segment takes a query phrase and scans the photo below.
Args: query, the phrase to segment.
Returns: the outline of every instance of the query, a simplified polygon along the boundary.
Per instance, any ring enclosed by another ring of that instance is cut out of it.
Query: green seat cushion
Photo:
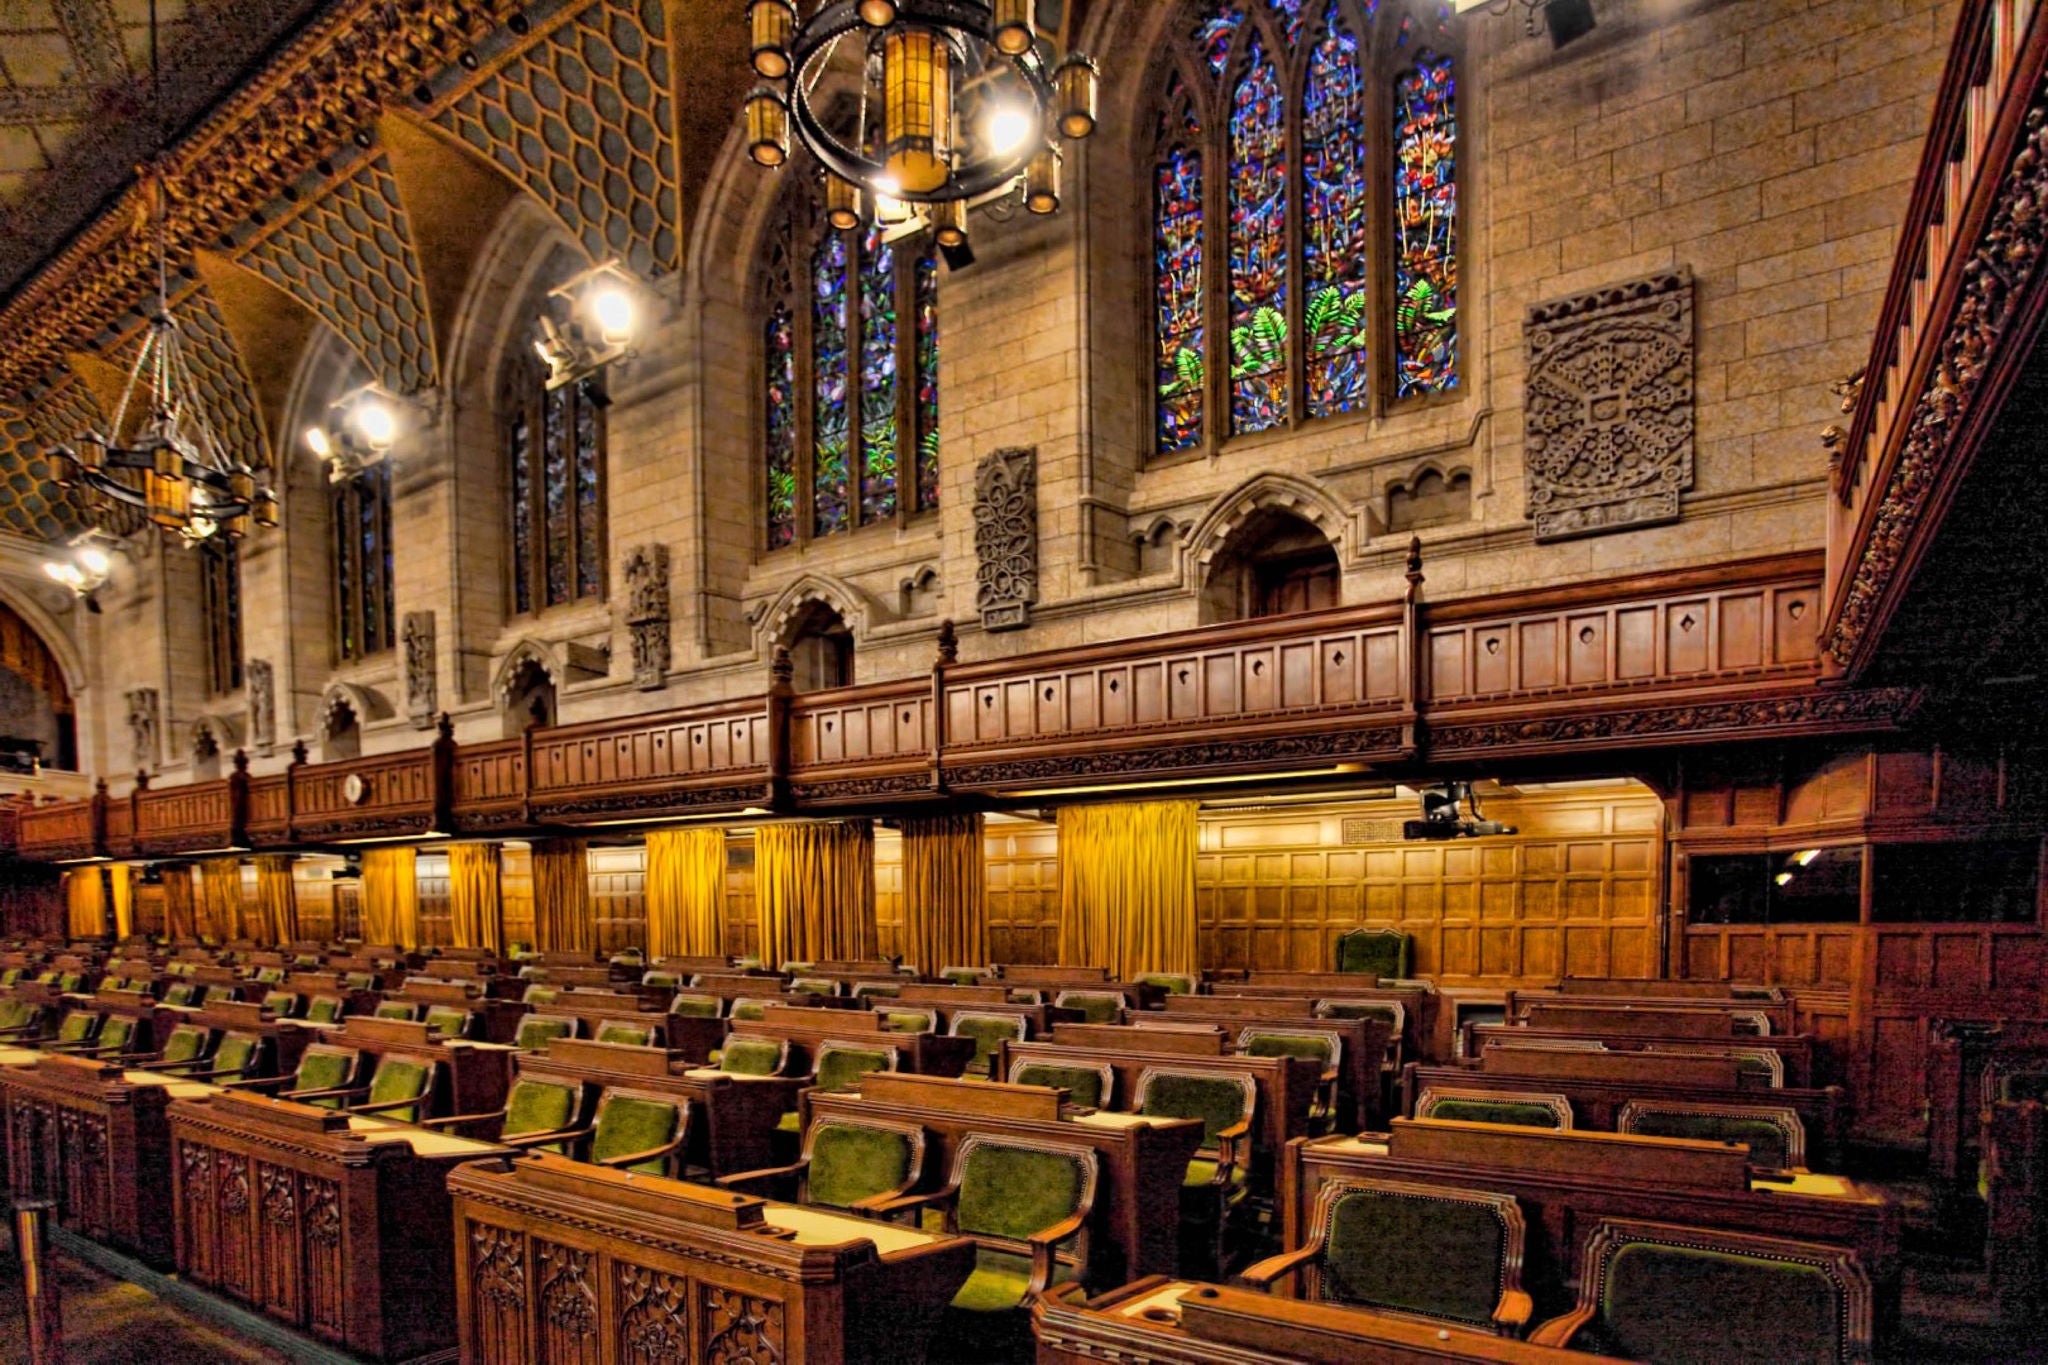
[[[522,996],[522,1002],[529,1004],[544,1004],[555,1003],[559,997],[559,990],[545,986],[535,985],[527,987]]]
[[[310,1091],[341,1088],[349,1083],[356,1064],[356,1054],[343,1050],[310,1046],[301,1056],[290,1089]],[[342,1097],[326,1097],[305,1101],[320,1107],[339,1108],[342,1102]]]
[[[250,1036],[230,1034],[221,1041],[214,1054],[211,1070],[217,1073],[214,1080],[227,1081],[242,1079],[254,1063],[258,1052],[258,1040]]]
[[[57,1038],[59,1042],[82,1042],[91,1039],[100,1016],[84,1011],[72,1011],[64,1016],[58,1031]]]
[[[460,1038],[466,1034],[470,1020],[469,1012],[452,1006],[438,1005],[427,1009],[425,1022],[434,1033],[447,1038]]]
[[[501,1136],[511,1137],[566,1128],[574,1119],[578,1088],[573,1085],[522,1078],[513,1085],[507,1099],[506,1116],[501,1129]],[[565,1154],[564,1143],[541,1144],[535,1149]]]
[[[325,1023],[333,1023],[340,1019],[343,1006],[343,1001],[336,997],[322,996],[314,996],[309,1003],[306,1016],[308,1022]]]
[[[816,1083],[820,1088],[829,1091],[853,1087],[867,1072],[894,1069],[889,1053],[876,1049],[859,1049],[828,1045],[820,1049],[817,1060]]]
[[[113,1015],[108,1018],[102,1026],[96,1041],[102,1048],[126,1049],[133,1038],[135,1021],[127,1016]]]
[[[830,996],[838,994],[836,982],[825,979],[809,979],[799,978],[791,981],[788,988],[791,993]]]
[[[63,974],[58,978],[57,985],[60,991],[66,993],[77,992],[83,984],[83,977],[81,973],[72,972]]]
[[[573,1030],[573,1020],[562,1018],[529,1016],[521,1021],[515,1036],[515,1046],[522,1050],[539,1050],[555,1039],[569,1036]]]
[[[730,1017],[737,1020],[759,1021],[765,1018],[766,1002],[742,999],[734,1002],[730,1012]]]
[[[174,1028],[162,1051],[162,1060],[169,1063],[189,1062],[199,1058],[206,1041],[206,1031],[197,1028],[179,1027]]]
[[[166,1004],[177,1006],[196,1006],[201,1002],[205,987],[194,983],[180,982],[168,988],[163,998]]]
[[[1153,1076],[1145,1089],[1138,1111],[1149,1116],[1202,1119],[1204,1126],[1203,1147],[1214,1147],[1220,1134],[1246,1117],[1246,1097],[1243,1087],[1233,1078],[1167,1073]]]
[[[22,969],[17,967],[11,967],[0,972],[0,985],[10,986],[18,983],[22,975]]]
[[[1138,984],[1158,986],[1169,994],[1182,995],[1194,993],[1195,983],[1193,976],[1179,973],[1153,973],[1140,975],[1135,978]]]
[[[678,985],[678,979],[674,973],[658,971],[650,971],[642,974],[641,985],[661,989],[672,990]]]
[[[718,1065],[720,1070],[731,1074],[765,1076],[776,1075],[782,1063],[782,1048],[780,1044],[770,1040],[752,1038],[736,1038],[728,1040],[722,1051]]]
[[[1435,1104],[1427,1116],[1433,1119],[1550,1129],[1559,1129],[1559,1118],[1548,1105],[1515,1102],[1463,1099],[1444,1099]]]
[[[289,1017],[297,1006],[297,997],[290,992],[269,992],[263,998],[261,1007],[280,1017]]]
[[[672,1140],[676,1132],[679,1112],[674,1104],[625,1096],[614,1096],[605,1103],[600,1113],[591,1145],[591,1160],[600,1161],[661,1146]],[[667,1166],[666,1158],[654,1158],[627,1168],[639,1173],[662,1174]]]
[[[1323,1297],[1342,1303],[1414,1313],[1476,1325],[1489,1324],[1500,1299],[1506,1239],[1500,1216],[1485,1205],[1449,1198],[1440,1199],[1376,1190],[1355,1190],[1340,1195],[1331,1209],[1329,1229],[1319,1268]]]
[[[1184,1178],[1184,1187],[1191,1188],[1207,1187],[1215,1181],[1218,1163],[1215,1159],[1198,1157],[1189,1162]],[[1243,1166],[1233,1166],[1228,1180],[1234,1190],[1246,1184],[1247,1172]]]
[[[596,1041],[603,1043],[620,1044],[634,1046],[648,1046],[652,1044],[653,1032],[651,1026],[635,1024],[621,1021],[602,1021],[596,1035]]]
[[[888,1031],[911,1033],[930,1032],[934,1024],[934,1015],[928,1011],[892,1011],[887,1012],[885,1016],[885,1026]]]
[[[375,988],[376,980],[373,973],[365,972],[349,972],[344,975],[343,983],[348,989],[367,990]]]
[[[1252,1034],[1241,1049],[1245,1055],[1257,1057],[1292,1057],[1316,1060],[1328,1066],[1332,1059],[1329,1039],[1289,1034],[1261,1034]]]
[[[416,1018],[416,1007],[409,1003],[398,1001],[382,1001],[377,1004],[374,1011],[374,1017],[381,1019],[411,1021]]]
[[[783,1133],[800,1135],[802,1131],[801,1122],[801,1111],[794,1110],[783,1113],[779,1118],[776,1131]]]
[[[283,969],[274,967],[264,967],[256,970],[252,979],[261,984],[277,984],[283,982],[285,974]]]
[[[884,998],[894,998],[901,996],[901,986],[893,983],[879,983],[867,982],[856,984],[852,993],[855,999]]]
[[[1031,1272],[1031,1257],[984,1246],[978,1249],[974,1268],[951,1302],[952,1308],[966,1312],[992,1313],[1014,1311],[1021,1305],[1028,1288]],[[1075,1277],[1075,1268],[1066,1262],[1055,1261],[1052,1281],[1055,1285],[1072,1281]]]
[[[1400,978],[1406,976],[1409,951],[1409,936],[1394,931],[1355,930],[1338,937],[1336,948],[1336,970],[1341,973],[1353,973],[1379,978]]]
[[[426,1064],[409,1058],[386,1056],[380,1060],[371,1080],[367,1104],[374,1105],[401,1100],[424,1100],[431,1078],[431,1068]],[[410,1122],[420,1116],[421,1105],[413,1104],[382,1112],[379,1116],[399,1121]]]
[[[845,1208],[861,1200],[902,1187],[910,1178],[913,1143],[905,1133],[838,1122],[818,1123],[812,1136],[806,1195],[810,1203]]]
[[[1010,1077],[1010,1083],[1046,1086],[1067,1090],[1072,1104],[1094,1108],[1101,1108],[1106,1100],[1103,1090],[1103,1078],[1101,1072],[1091,1067],[1058,1065],[1053,1063],[1034,1061],[1015,1068]]]
[[[1022,1241],[1069,1218],[1079,1210],[1086,1177],[1081,1161],[1068,1155],[989,1142],[976,1145],[967,1154],[962,1167],[956,1206],[956,1224],[961,1232]]]
[[[1750,1151],[1752,1165],[1781,1169],[1788,1164],[1786,1135],[1780,1127],[1764,1118],[1733,1115],[1666,1113],[1651,1111],[1636,1115],[1631,1131],[1639,1134],[1748,1144]]]
[[[1596,1343],[1601,1353],[1670,1365],[1833,1365],[1840,1357],[1839,1295],[1831,1277],[1817,1267],[1710,1250],[1638,1243],[1621,1246],[1609,1259],[1592,1334],[1573,1343]]]
[[[719,1018],[721,1011],[721,1000],[715,996],[677,994],[670,1003],[669,1012],[680,1016],[702,1018]]]
[[[985,973],[981,969],[956,967],[943,969],[940,973],[940,979],[948,984],[961,985],[975,985],[985,979]]]
[[[1084,1022],[1092,1024],[1116,1023],[1125,1001],[1121,995],[1115,994],[1070,991],[1061,993],[1056,999],[1056,1005],[1061,1008],[1078,1010],[1082,1013]]]
[[[974,1038],[975,1051],[968,1065],[968,1071],[986,1074],[1001,1042],[1021,1040],[1020,1016],[961,1013],[954,1014],[951,1026],[952,1035]]]

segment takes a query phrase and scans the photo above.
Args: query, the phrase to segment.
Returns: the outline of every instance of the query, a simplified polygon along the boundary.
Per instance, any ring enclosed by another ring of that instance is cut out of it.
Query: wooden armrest
[[[889,1191],[885,1191],[856,1201],[847,1207],[847,1211],[864,1216],[887,1217],[889,1204],[907,1195],[912,1181]]]
[[[718,1186],[746,1193],[762,1193],[759,1187],[786,1188],[772,1182],[792,1180],[808,1168],[808,1161],[800,1161],[789,1165],[739,1172],[716,1178],[715,1182]]]
[[[507,1137],[499,1136],[491,1140],[503,1145],[518,1148],[534,1147],[551,1143],[566,1143],[581,1139],[594,1130],[587,1128],[567,1128],[555,1130],[547,1130]]]
[[[366,1096],[369,1092],[369,1087],[344,1087],[304,1090],[293,1090],[281,1092],[277,1098],[303,1102],[314,1099],[351,1096]]]
[[[683,1135],[679,1135],[670,1141],[657,1147],[641,1151],[598,1160],[595,1164],[614,1169],[626,1167],[669,1155],[681,1147],[685,1139]]]
[[[293,1078],[288,1075],[271,1077],[251,1078],[220,1083],[222,1089],[245,1089],[261,1091],[267,1088],[280,1086],[288,1083]]]
[[[1076,1214],[1030,1237],[1032,1260],[1032,1275],[1027,1285],[1026,1300],[1032,1299],[1044,1292],[1051,1282],[1057,1257],[1056,1250],[1059,1243],[1079,1234],[1085,1226],[1088,1215],[1084,1212]]]
[[[1311,1245],[1267,1258],[1243,1270],[1238,1278],[1247,1286],[1266,1291],[1277,1281],[1294,1275],[1301,1267],[1314,1259],[1322,1249],[1320,1245]]]
[[[1573,1336],[1593,1317],[1595,1307],[1586,1306],[1549,1320],[1528,1334],[1529,1344],[1568,1347]]]
[[[503,1110],[421,1119],[416,1121],[419,1126],[431,1128],[451,1128],[460,1125],[475,1125],[486,1121],[495,1120],[502,1122],[506,1115]]]
[[[894,1196],[878,1196],[872,1203],[873,1211],[884,1217],[891,1218],[900,1213],[936,1204],[950,1202],[958,1196],[959,1188],[957,1184],[949,1184],[939,1189],[920,1194],[906,1194]]]
[[[430,1099],[425,1093],[418,1096],[376,1103],[346,1106],[351,1113],[370,1115],[407,1107],[424,1108]]]
[[[1527,1326],[1528,1320],[1533,1310],[1533,1300],[1529,1294],[1520,1290],[1505,1290],[1491,1317],[1497,1330],[1503,1336],[1519,1336]]]

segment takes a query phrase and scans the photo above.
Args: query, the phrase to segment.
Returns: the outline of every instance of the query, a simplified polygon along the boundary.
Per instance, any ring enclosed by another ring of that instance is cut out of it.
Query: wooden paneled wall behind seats
[[[2041,837],[2048,828],[2048,764],[2038,752],[1892,745],[1849,752],[1709,755],[1687,761],[1672,801],[1673,973],[1691,978],[1772,982],[1794,990],[1802,1029],[1837,1043],[1857,1111],[1857,1136],[1894,1146],[1917,1147],[1925,1142],[1925,1060],[1931,1022],[2048,1015],[2048,944],[2040,924],[1898,923],[1912,908],[1873,906],[1874,881],[1867,853],[1861,923],[1761,925],[1692,925],[1687,914],[1688,863],[1693,856],[1749,852],[1785,853],[1808,847]]]

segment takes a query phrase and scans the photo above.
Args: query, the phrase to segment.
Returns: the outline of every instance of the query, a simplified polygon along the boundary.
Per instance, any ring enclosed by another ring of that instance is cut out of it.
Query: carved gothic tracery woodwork
[[[976,557],[976,604],[981,613],[984,629],[992,631],[1016,629],[1029,625],[1030,608],[1038,599],[1038,561],[1036,451],[1032,448],[999,449],[983,457],[976,469],[974,513]]]
[[[402,632],[404,676],[408,718],[414,728],[423,729],[432,726],[437,704],[435,616],[432,611],[408,612],[403,619]]]
[[[624,568],[627,596],[624,620],[631,633],[632,662],[635,685],[642,690],[655,690],[664,685],[671,661],[669,551],[665,543],[637,546],[628,553]]]
[[[1527,358],[1525,413],[1528,513],[1539,542],[1679,519],[1679,495],[1692,486],[1694,459],[1694,356],[1691,270],[1685,267],[1529,308],[1524,327]]]

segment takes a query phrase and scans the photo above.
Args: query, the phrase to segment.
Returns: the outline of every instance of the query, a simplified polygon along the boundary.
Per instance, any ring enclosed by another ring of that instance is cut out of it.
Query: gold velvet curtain
[[[98,938],[105,934],[105,886],[102,866],[91,865],[71,869],[64,874],[68,911],[67,926],[68,936],[73,939]]]
[[[1057,819],[1060,896],[1059,960],[1062,965],[1106,966],[1117,981],[1145,972],[1196,972],[1199,965],[1195,907],[1197,804],[1189,800],[1061,808]]]
[[[410,847],[368,849],[362,856],[361,917],[362,941],[367,944],[390,945],[407,952],[419,947],[419,925],[416,850]]]
[[[135,900],[136,868],[123,864],[115,864],[107,869],[111,891],[113,916],[116,939],[124,939],[136,933],[134,906]]]
[[[257,876],[257,923],[252,929],[259,941],[284,947],[299,937],[293,873],[294,856],[286,854],[263,854],[254,859]]]
[[[234,859],[213,859],[200,862],[199,925],[202,936],[224,943],[243,937],[242,908],[242,875],[239,861]]]
[[[538,840],[532,845],[535,933],[538,951],[592,953],[595,947],[594,914],[590,896],[586,842],[579,839]]]
[[[646,843],[645,893],[648,957],[717,955],[723,951],[727,864],[726,833],[720,829],[659,830],[648,835]]]
[[[983,966],[989,962],[983,817],[978,813],[909,818],[902,824],[903,890],[903,959],[931,975],[948,966]]]
[[[174,864],[164,867],[162,877],[164,900],[165,931],[170,940],[195,940],[200,936],[197,922],[193,873],[191,866]]]
[[[501,955],[505,951],[499,846],[491,843],[457,843],[448,847],[452,946],[463,948],[482,948]]]
[[[763,825],[756,834],[756,882],[761,958],[770,965],[789,960],[841,960],[874,958],[877,954],[873,829],[867,820]]]

